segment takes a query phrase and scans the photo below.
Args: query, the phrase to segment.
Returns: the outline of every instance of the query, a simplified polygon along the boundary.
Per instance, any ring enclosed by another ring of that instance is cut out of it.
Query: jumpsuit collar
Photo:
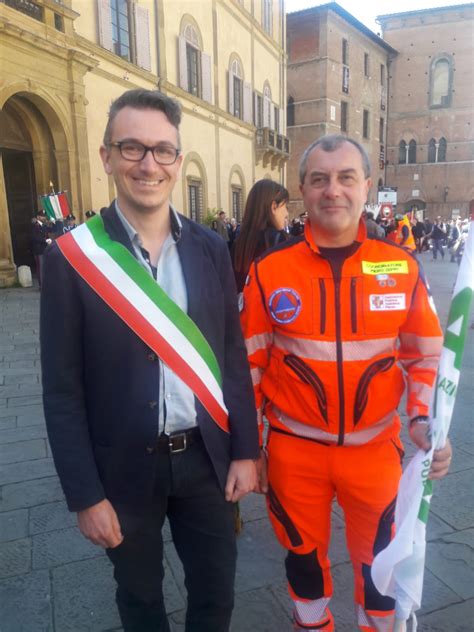
[[[317,254],[321,254],[320,250],[316,243],[315,243],[309,219],[305,222],[304,233],[304,237],[306,242],[310,249],[317,253]],[[367,232],[364,220],[363,221],[362,216],[359,221],[358,231],[356,237],[354,241],[360,244],[367,238]]]

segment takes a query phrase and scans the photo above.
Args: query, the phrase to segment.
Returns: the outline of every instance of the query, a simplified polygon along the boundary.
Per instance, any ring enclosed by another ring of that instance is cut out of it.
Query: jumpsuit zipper
[[[326,291],[324,279],[320,278],[319,280],[320,296],[320,333],[323,334],[325,333],[326,325]]]
[[[345,408],[344,387],[343,364],[343,354],[341,330],[341,315],[340,292],[340,288],[341,278],[334,278],[335,286],[335,303],[336,337],[336,348],[337,370],[338,378],[339,400],[339,429],[337,446],[341,446],[344,442],[345,426]]]
[[[351,277],[350,293],[351,315],[351,325],[352,333],[357,333],[357,315],[356,292],[356,277]]]

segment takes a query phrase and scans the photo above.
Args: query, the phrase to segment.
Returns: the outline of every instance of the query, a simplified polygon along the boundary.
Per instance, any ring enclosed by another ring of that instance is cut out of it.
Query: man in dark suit
[[[42,264],[44,252],[47,246],[52,240],[49,238],[48,227],[46,223],[47,219],[44,213],[39,211],[32,220],[32,253],[34,257],[39,288],[41,288],[43,273]]]
[[[105,549],[114,566],[119,610],[125,632],[169,631],[162,594],[163,566],[162,526],[167,515],[175,545],[185,570],[188,603],[186,630],[190,632],[225,632],[229,627],[232,608],[236,554],[233,504],[254,488],[259,447],[251,380],[239,322],[235,287],[227,245],[219,236],[178,214],[169,202],[182,160],[179,132],[181,109],[177,102],[156,91],[131,90],[113,102],[100,152],[106,173],[114,177],[118,197],[109,208],[55,242],[45,254],[45,278],[41,306],[42,362],[45,416],[54,459],[70,510],[77,513],[79,527],[84,536]]]

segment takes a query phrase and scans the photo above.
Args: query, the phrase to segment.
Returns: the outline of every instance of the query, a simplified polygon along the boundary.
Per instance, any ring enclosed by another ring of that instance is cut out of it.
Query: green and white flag
[[[462,358],[469,322],[469,317],[474,287],[474,222],[471,218],[470,228],[453,293],[439,366],[431,402],[430,421],[432,437],[432,449],[428,452],[418,451],[403,474],[400,482],[395,513],[395,536],[391,543],[375,557],[372,566],[372,579],[377,589],[381,594],[390,596],[396,600],[394,631],[406,629],[405,622],[413,615],[412,631],[417,629],[415,611],[421,606],[426,543],[426,526],[434,484],[428,477],[434,450],[445,445],[451,421],[460,375]]]

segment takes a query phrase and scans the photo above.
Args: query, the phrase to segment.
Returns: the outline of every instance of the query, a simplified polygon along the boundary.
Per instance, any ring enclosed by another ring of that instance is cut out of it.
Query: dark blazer
[[[47,246],[48,231],[48,227],[44,224],[40,224],[35,220],[32,226],[32,255],[37,256],[43,255],[45,250]]]
[[[49,438],[55,463],[70,511],[80,511],[106,498],[114,504],[145,511],[151,500],[154,481],[154,455],[148,454],[157,437],[157,412],[159,393],[159,363],[156,356],[81,278],[63,256],[54,242],[46,251],[44,258],[44,279],[41,296],[41,317],[40,330],[44,409]],[[240,327],[235,286],[227,245],[220,236],[180,215],[182,223],[178,247],[188,294],[188,312],[213,349],[222,372],[224,399],[229,411],[231,435],[221,430],[196,399],[198,425],[222,489],[231,459],[257,458],[259,454],[255,406],[246,352]],[[105,228],[112,239],[123,244],[133,253],[132,246],[113,204],[102,212]]]

